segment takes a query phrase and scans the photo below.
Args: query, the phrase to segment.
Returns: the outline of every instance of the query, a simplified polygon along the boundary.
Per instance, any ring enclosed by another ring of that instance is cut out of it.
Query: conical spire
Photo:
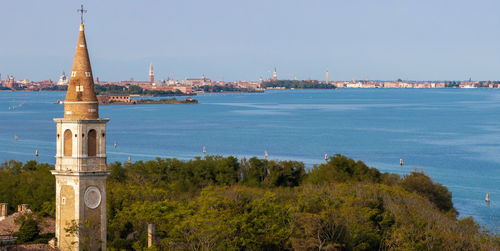
[[[98,119],[98,103],[94,88],[94,84],[90,61],[88,53],[84,30],[84,25],[80,23],[80,31],[71,73],[65,101],[65,112],[64,117],[68,119]]]

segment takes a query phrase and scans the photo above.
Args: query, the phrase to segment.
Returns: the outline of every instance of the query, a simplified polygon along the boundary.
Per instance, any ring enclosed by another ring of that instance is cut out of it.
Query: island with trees
[[[223,85],[206,85],[195,87],[193,90],[197,92],[210,93],[261,93],[265,91],[260,89],[245,88],[241,87],[237,87],[233,85],[227,84]]]
[[[95,85],[94,89],[97,95],[127,95],[148,96],[152,97],[165,96],[185,96],[188,94],[185,94],[179,90],[172,91],[160,90],[152,90],[141,88],[140,86],[128,84],[124,86],[120,85]],[[197,95],[195,94],[189,94],[192,95]]]
[[[333,85],[322,82],[315,80],[278,80],[274,81],[267,81],[262,83],[262,87],[264,88],[271,89],[280,89],[278,88],[287,89],[333,89],[337,88]]]

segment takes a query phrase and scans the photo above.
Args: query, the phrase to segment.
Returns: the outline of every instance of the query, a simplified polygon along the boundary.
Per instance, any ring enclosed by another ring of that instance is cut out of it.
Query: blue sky
[[[238,80],[256,80],[261,76],[270,77],[275,66],[278,70],[278,78],[325,79],[325,68],[329,68],[330,80],[374,79],[393,80],[398,78],[418,80],[500,80],[500,1],[387,0],[255,0],[249,1],[227,0],[179,0],[175,1],[143,0],[70,1],[66,0],[23,0],[19,1],[2,1],[0,11],[0,71],[3,79],[6,74],[14,74],[17,78],[42,79],[57,79],[62,70],[70,71],[80,20],[76,11],[82,2],[88,10],[86,17],[86,32],[94,75],[103,80],[146,79],[149,62],[153,62],[157,79],[165,78],[174,73],[177,79],[205,75],[213,79]]]

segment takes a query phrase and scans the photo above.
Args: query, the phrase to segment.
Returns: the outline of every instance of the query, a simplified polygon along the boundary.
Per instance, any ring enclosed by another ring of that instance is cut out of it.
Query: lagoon
[[[150,105],[100,106],[100,116],[111,119],[107,126],[107,142],[108,162],[125,161],[130,156],[133,161],[152,159],[158,157],[188,159],[202,155],[203,145],[209,154],[232,155],[238,157],[264,156],[264,151],[268,151],[270,159],[303,161],[309,166],[323,162],[325,153],[332,155],[338,153],[360,160],[384,172],[393,172],[403,175],[415,169],[423,171],[452,191],[454,204],[461,217],[472,216],[479,222],[496,231],[500,221],[500,107],[500,90],[490,89],[340,89],[336,90],[274,90],[263,93],[239,93],[201,94],[195,97],[201,103],[197,105]],[[65,97],[65,92],[0,92],[0,161],[36,159],[41,162],[54,163],[56,133],[55,124],[52,119],[63,116],[63,106],[52,103]],[[491,193],[491,203],[486,205],[484,199],[487,192]],[[404,158],[405,165],[400,167],[399,158]],[[34,155],[37,148],[40,156]],[[113,148],[113,142],[117,142],[117,147]]]

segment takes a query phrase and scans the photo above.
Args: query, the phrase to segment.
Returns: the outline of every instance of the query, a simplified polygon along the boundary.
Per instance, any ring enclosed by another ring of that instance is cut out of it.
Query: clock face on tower
[[[85,204],[88,208],[93,209],[97,208],[100,204],[101,200],[101,194],[98,188],[94,186],[89,186],[86,190],[84,196],[84,200]]]

